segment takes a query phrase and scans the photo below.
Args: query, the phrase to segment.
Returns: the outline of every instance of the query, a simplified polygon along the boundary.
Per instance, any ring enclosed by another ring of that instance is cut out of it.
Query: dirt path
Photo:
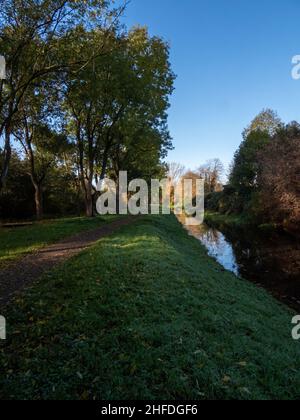
[[[0,271],[0,306],[4,306],[11,300],[14,295],[26,286],[31,284],[45,273],[66,260],[78,254],[102,238],[109,236],[123,226],[128,225],[136,221],[136,218],[131,217],[114,221],[91,231],[83,232],[74,236],[65,239],[59,242],[41,249],[24,257],[12,265]]]

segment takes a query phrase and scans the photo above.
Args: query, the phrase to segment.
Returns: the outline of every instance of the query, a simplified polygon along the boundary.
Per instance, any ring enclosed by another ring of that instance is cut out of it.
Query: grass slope
[[[36,223],[31,226],[29,226],[18,228],[0,228],[0,269],[23,256],[24,254],[35,251],[49,244],[53,243],[71,235],[79,233],[85,230],[91,230],[99,226],[103,223],[113,220],[114,216],[107,216],[104,218],[87,218],[83,217],[79,218],[68,218]]]
[[[244,215],[229,215],[213,212],[206,212],[205,215],[205,222],[216,226],[222,226],[224,225],[233,228],[246,228],[250,226],[254,227],[256,223],[252,221],[254,220],[247,219]]]
[[[70,261],[26,292],[6,313],[8,324],[8,342],[1,342],[0,363],[1,367],[0,398],[43,399],[245,399],[296,399],[300,397],[300,344],[291,339],[291,312],[279,304],[265,292],[221,269],[206,253],[197,240],[188,236],[173,216],[142,217],[135,225],[123,229],[110,238],[102,239],[96,246]]]
[[[227,227],[233,229],[243,229],[241,230],[250,229],[255,229],[258,231],[277,232],[282,232],[283,229],[278,225],[271,223],[257,224],[257,222],[244,214],[238,215],[232,215],[224,214],[213,212],[205,212],[205,222],[209,225],[222,229]]]

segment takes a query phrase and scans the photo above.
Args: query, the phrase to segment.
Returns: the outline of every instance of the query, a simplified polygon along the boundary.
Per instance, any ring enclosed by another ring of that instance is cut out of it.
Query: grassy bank
[[[300,395],[300,345],[291,338],[291,312],[279,304],[264,291],[226,272],[208,256],[197,240],[189,236],[173,216],[142,217],[135,225],[124,228],[113,236],[102,240],[94,247],[68,262],[29,290],[4,313],[8,323],[8,341],[1,343],[0,362],[1,366],[0,398],[93,399],[189,399],[228,398],[248,399],[261,398],[298,399]]]
[[[205,212],[205,221],[208,225],[220,228],[226,227],[234,229],[242,229],[253,228],[259,231],[264,232],[262,231],[269,232],[283,232],[283,228],[275,224],[269,223],[259,224],[254,220],[247,216],[243,214],[239,215],[231,215],[223,214],[215,212]]]
[[[108,222],[114,219],[114,216],[107,216],[104,218],[87,218],[83,217],[60,219],[51,221],[37,222],[30,226],[14,228],[0,228],[0,269],[23,256],[24,254],[35,251],[47,245],[55,242],[72,235],[101,226],[101,224]]]
[[[248,218],[247,218],[243,215],[231,215],[223,214],[215,212],[206,212],[205,215],[205,222],[210,225],[213,225],[217,227],[226,226],[233,228],[237,228],[239,229],[251,226],[255,226],[255,223]]]

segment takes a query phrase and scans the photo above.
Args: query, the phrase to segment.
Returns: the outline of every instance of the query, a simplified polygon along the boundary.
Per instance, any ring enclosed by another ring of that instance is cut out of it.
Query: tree
[[[246,212],[255,214],[257,210],[257,195],[259,191],[258,178],[260,167],[258,160],[258,154],[263,152],[266,146],[271,142],[274,135],[282,129],[283,125],[276,112],[269,109],[265,109],[255,117],[243,133],[243,140],[235,154],[230,169],[229,182],[223,194],[219,197],[220,207],[223,212],[230,212],[239,213]]]
[[[286,228],[299,231],[300,227],[300,126],[296,123],[292,123],[281,130],[258,156],[258,162],[260,169],[258,178],[258,182],[260,194],[260,210],[264,218],[269,222],[271,221],[285,226]]]
[[[44,213],[50,216],[81,215],[84,209],[83,199],[78,184],[77,173],[73,170],[72,155],[72,150],[61,153],[59,159],[55,159],[47,171],[47,175],[43,183],[43,207]],[[18,144],[18,151],[12,150],[11,167],[7,179],[6,185],[1,194],[0,207],[0,218],[12,220],[15,219],[22,220],[36,216],[35,201],[35,190],[29,173],[30,171],[29,162],[24,153],[21,152]]]
[[[69,121],[68,130],[77,150],[79,175],[81,184],[85,199],[86,213],[89,217],[93,215],[93,196],[97,177],[104,178],[112,145],[112,137],[114,128],[127,105],[126,100],[130,98],[124,97],[124,89],[128,89],[124,75],[128,70],[128,65],[122,51],[123,40],[111,32],[107,56],[96,58],[78,73],[72,77],[67,76],[65,81],[64,104],[66,115]],[[87,32],[83,31],[81,35],[87,49],[93,49],[94,45],[103,42],[103,33],[98,31]]]
[[[4,135],[4,145],[1,156],[0,191],[3,187],[8,173],[11,151],[11,141],[14,119],[18,112],[20,104],[30,88],[38,81],[49,75],[55,75],[61,72],[78,69],[90,61],[94,56],[101,55],[103,45],[99,45],[89,56],[84,48],[79,49],[79,54],[75,57],[67,53],[71,50],[77,38],[77,29],[84,27],[103,27],[107,17],[118,16],[118,11],[110,10],[110,1],[101,0],[2,0],[0,14],[0,50],[6,58],[7,70],[6,80],[0,81],[0,140]]]
[[[168,164],[168,176],[175,187],[181,180],[186,171],[185,167],[181,164],[176,162],[173,162]]]
[[[220,159],[210,159],[206,164],[201,166],[198,170],[200,176],[205,182],[205,191],[207,194],[220,191],[222,190],[222,177],[224,173],[224,166]]]
[[[53,116],[51,112],[51,107],[49,103],[50,98],[45,96],[45,92],[41,89],[36,88],[32,93],[23,100],[20,106],[19,119],[15,121],[15,128],[13,132],[14,136],[20,143],[25,154],[25,159],[30,177],[35,191],[35,196],[36,216],[39,221],[43,216],[43,192],[44,186],[48,173],[54,166],[60,154],[67,149],[68,146],[65,134],[59,134],[53,130],[48,122]],[[47,94],[50,89],[46,89]]]
[[[233,164],[229,180],[231,185],[242,195],[246,198],[257,187],[257,179],[259,167],[257,156],[260,151],[264,149],[267,144],[272,140],[268,133],[256,130],[250,133],[241,144],[235,155]]]
[[[4,0],[0,15],[0,48],[7,60],[7,80],[0,85],[0,140],[4,142],[1,152],[0,167],[0,193],[5,185],[12,151],[12,144],[17,141],[21,144],[23,152],[22,161],[27,168],[34,188],[37,217],[41,219],[43,212],[43,195],[45,187],[51,185],[48,175],[58,180],[57,172],[61,167],[72,181],[77,175],[85,201],[86,215],[93,216],[93,204],[97,182],[108,174],[116,177],[119,170],[128,170],[131,176],[150,177],[165,171],[162,161],[172,144],[167,124],[167,110],[169,106],[169,96],[173,90],[174,75],[169,62],[169,45],[159,38],[149,36],[147,29],[138,27],[128,32],[120,29],[118,17],[125,7],[112,8],[113,0]],[[72,150],[66,160],[64,147],[71,146]],[[67,142],[64,136],[65,131],[68,137]]]
[[[248,127],[244,130],[243,137],[245,139],[252,133],[257,131],[266,133],[270,136],[274,136],[279,129],[283,127],[282,120],[278,116],[278,114],[273,110],[269,109],[265,109],[259,113],[252,121]]]
[[[96,59],[76,75],[76,79],[67,79],[66,84],[67,88],[65,94],[66,114],[70,120],[69,133],[76,145],[78,156],[78,164],[82,188],[84,192],[87,216],[93,216],[93,195],[96,183],[105,177],[108,169],[115,169],[131,159],[131,163],[137,157],[139,148],[145,148],[144,138],[152,141],[155,137],[156,147],[156,164],[165,151],[170,145],[170,139],[167,129],[166,122],[167,116],[166,111],[169,105],[168,96],[172,92],[174,76],[170,68],[168,57],[168,46],[158,38],[150,38],[145,28],[138,28],[120,36],[112,31],[106,58]],[[95,42],[100,42],[102,34],[96,31],[88,34],[91,46]],[[143,158],[143,162],[147,161],[147,146]]]
[[[267,109],[258,114],[254,119],[249,126],[243,133],[243,140],[239,148],[235,154],[229,177],[229,184],[234,189],[237,194],[238,201],[243,202],[244,204],[244,208],[248,206],[253,194],[257,191],[257,180],[259,168],[258,159],[258,153],[262,151],[272,138],[282,127],[282,122],[274,111]]]
[[[1,194],[0,207],[0,216],[1,220],[6,219],[22,219],[31,217],[34,213],[34,207],[33,202],[34,192],[31,180],[27,170],[26,164],[19,154],[13,148],[11,159],[11,169],[8,175],[6,185]]]
[[[200,172],[196,171],[188,170],[183,176],[181,181],[183,186],[184,186],[184,180],[192,180],[192,193],[193,199],[195,199],[197,195],[198,191],[197,190],[197,183],[196,185],[197,180],[201,180],[203,179],[199,173]]]

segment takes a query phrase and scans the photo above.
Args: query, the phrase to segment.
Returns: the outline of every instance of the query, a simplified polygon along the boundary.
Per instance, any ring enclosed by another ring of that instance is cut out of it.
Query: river
[[[252,229],[246,230],[234,230],[228,227],[216,228],[204,224],[196,227],[186,227],[191,235],[198,239],[206,248],[209,255],[217,260],[225,269],[230,271],[242,279],[246,279],[267,290],[272,293],[275,297],[300,313],[300,243],[296,239],[284,234],[259,232]]]

